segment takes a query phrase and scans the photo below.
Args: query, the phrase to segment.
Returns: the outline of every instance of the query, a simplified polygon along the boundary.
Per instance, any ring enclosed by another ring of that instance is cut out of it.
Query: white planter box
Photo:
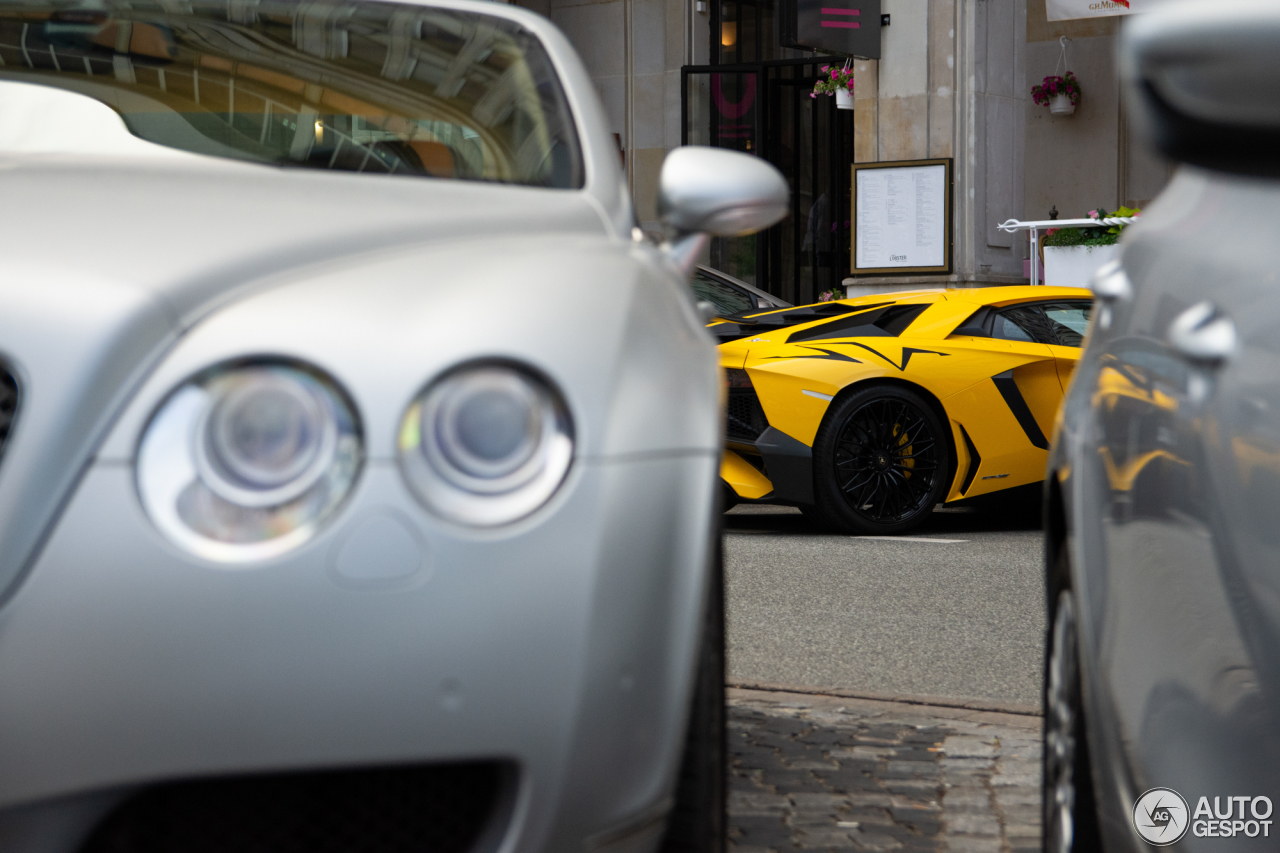
[[[1118,255],[1119,244],[1104,246],[1079,246],[1059,247],[1045,246],[1044,251],[1045,284],[1050,286],[1073,287],[1087,287],[1094,272],[1100,267]]]
[[[841,110],[851,110],[855,109],[854,96],[852,92],[846,88],[838,88],[836,91],[836,98],[837,108]]]

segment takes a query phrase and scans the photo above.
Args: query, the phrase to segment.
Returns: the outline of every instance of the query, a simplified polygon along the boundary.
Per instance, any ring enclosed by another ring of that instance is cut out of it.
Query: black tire
[[[725,688],[723,557],[722,546],[718,539],[713,562],[694,695],[674,805],[660,850],[664,853],[723,853],[726,847],[727,827],[727,756]]]
[[[1074,599],[1070,588],[1062,588],[1057,597],[1047,635],[1045,664],[1044,717],[1042,753],[1042,804],[1043,850],[1047,853],[1065,853],[1102,850],[1102,846],[1090,760],[1080,678],[1078,637]],[[1065,551],[1059,553],[1056,573],[1059,578],[1066,578]]]
[[[822,532],[827,532],[833,529],[826,517],[816,506],[800,506],[799,508],[803,516],[818,530]]]
[[[942,423],[932,406],[912,390],[897,386],[872,386],[839,399],[826,415],[814,442],[814,490],[817,510],[830,526],[847,533],[879,535],[903,533],[922,524],[943,497],[952,468],[950,446]]]

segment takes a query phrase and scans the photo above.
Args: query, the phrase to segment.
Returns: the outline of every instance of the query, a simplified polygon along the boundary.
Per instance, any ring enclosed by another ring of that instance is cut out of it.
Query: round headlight
[[[259,560],[282,553],[309,539],[349,492],[363,459],[360,431],[353,407],[333,381],[313,370],[286,363],[257,363],[217,367],[190,380],[173,392],[153,415],[140,443],[137,461],[138,488],[145,509],[158,528],[178,544],[205,558],[229,562]]]
[[[409,487],[429,509],[450,520],[473,526],[496,526],[530,514],[547,501],[563,481],[573,457],[573,436],[569,414],[561,398],[548,384],[523,370],[505,365],[478,365],[457,370],[431,385],[411,404],[402,422],[398,444],[400,462]]]

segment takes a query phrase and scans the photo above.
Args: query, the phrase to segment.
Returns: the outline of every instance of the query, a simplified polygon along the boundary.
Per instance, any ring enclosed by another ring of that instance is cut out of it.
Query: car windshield
[[[21,2],[0,4],[0,79],[53,86],[95,98],[118,113],[131,134],[151,142],[191,152],[281,166],[576,188],[583,184],[580,150],[570,111],[549,59],[538,39],[513,22],[488,15],[395,3],[228,0],[217,2],[91,2]]]
[[[711,302],[716,308],[720,317],[751,310],[755,305],[749,295],[699,269],[695,271],[692,280],[692,286],[697,299]]]

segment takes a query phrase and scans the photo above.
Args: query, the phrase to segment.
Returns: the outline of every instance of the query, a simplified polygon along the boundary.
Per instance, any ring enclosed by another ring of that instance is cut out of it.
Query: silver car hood
[[[270,288],[275,281],[318,273],[337,262],[411,248],[427,249],[475,241],[477,255],[501,252],[508,235],[552,234],[616,245],[623,241],[590,193],[471,183],[296,171],[196,158],[176,162],[27,156],[0,161],[0,186],[7,201],[0,218],[0,356],[18,377],[21,399],[14,430],[0,466],[0,601],[55,516],[115,417],[175,341],[212,311]],[[421,270],[424,284],[433,283],[429,261]]]
[[[11,202],[0,213],[0,258],[126,284],[156,296],[185,324],[233,289],[277,271],[380,248],[480,235],[577,232],[604,235],[614,230],[595,197],[584,191],[551,190],[470,182],[285,169],[195,157],[169,162],[136,158],[26,157],[8,162],[0,158],[0,185]],[[2,271],[0,287],[8,288],[10,271]]]

